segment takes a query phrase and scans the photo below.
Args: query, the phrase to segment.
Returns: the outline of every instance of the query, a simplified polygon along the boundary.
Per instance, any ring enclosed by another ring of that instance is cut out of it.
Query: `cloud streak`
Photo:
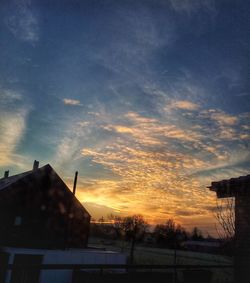
[[[29,111],[28,108],[23,105],[17,106],[14,112],[9,108],[13,104],[17,105],[17,104],[22,98],[21,94],[11,90],[1,89],[0,92],[0,98],[2,102],[0,109],[1,113],[0,128],[0,166],[13,165],[21,165],[23,158],[16,153],[16,149],[23,137],[26,129],[26,119]]]
[[[194,111],[194,110],[198,110],[200,106],[198,104],[188,101],[184,100],[180,100],[178,101],[171,101],[169,105],[167,107],[169,108],[178,109]]]
[[[215,11],[215,2],[212,0],[205,0],[201,1],[197,0],[170,0],[171,7],[177,12],[180,13],[185,13],[190,16],[195,13],[202,10],[212,13],[216,12]]]
[[[78,100],[68,98],[64,98],[63,101],[64,104],[66,105],[77,106],[81,106],[82,105],[80,101]]]
[[[32,11],[31,1],[27,0],[19,0],[17,1],[12,1],[11,10],[7,14],[5,19],[5,23],[8,28],[15,37],[23,41],[28,42],[33,44],[39,41],[39,26],[38,19],[33,10]]]

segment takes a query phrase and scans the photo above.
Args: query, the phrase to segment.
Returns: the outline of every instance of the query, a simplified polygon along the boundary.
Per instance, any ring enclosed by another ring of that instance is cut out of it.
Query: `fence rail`
[[[122,283],[137,282],[152,283],[153,281],[158,282],[168,282],[175,283],[180,282],[187,283],[211,283],[214,272],[223,273],[230,273],[234,271],[234,266],[230,264],[224,265],[213,264],[209,265],[186,265],[181,264],[171,265],[148,265],[110,264],[34,264],[21,263],[17,264],[12,264],[0,265],[0,282],[3,283],[9,282],[20,283],[36,283],[40,282],[44,283],[53,282],[62,282],[51,278],[56,274],[66,283],[81,283],[85,282],[100,283],[114,283],[118,282]],[[231,282],[233,281],[222,277],[219,282]],[[67,271],[66,280],[64,277],[65,271]],[[9,279],[6,282],[6,275]]]
[[[92,269],[107,270],[111,269],[140,270],[154,270],[175,269],[195,269],[199,268],[206,269],[214,268],[217,269],[221,269],[234,268],[234,266],[232,265],[143,265],[139,264],[141,265],[113,264],[40,264],[42,265],[36,264],[9,264],[5,266],[1,266],[0,269],[11,270],[19,268],[31,269],[52,270],[57,270],[80,269]]]

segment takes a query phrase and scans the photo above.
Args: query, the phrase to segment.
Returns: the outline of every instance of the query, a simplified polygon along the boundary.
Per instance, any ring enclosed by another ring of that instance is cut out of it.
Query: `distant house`
[[[35,160],[33,170],[12,176],[8,176],[8,171],[6,171],[4,177],[0,179],[0,246],[53,249],[76,248],[86,248],[88,241],[90,223],[90,215],[59,176],[49,164],[39,168],[39,163]]]
[[[143,238],[145,244],[150,245],[156,244],[155,243],[155,237],[153,232],[145,232],[144,236],[144,240]]]
[[[220,242],[216,241],[193,241],[189,240],[191,241],[186,241],[182,243],[182,247],[188,250],[193,251],[208,253],[218,253],[221,245]]]

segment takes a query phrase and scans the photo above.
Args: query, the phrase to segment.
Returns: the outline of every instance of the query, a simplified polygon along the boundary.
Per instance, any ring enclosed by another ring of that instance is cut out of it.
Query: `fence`
[[[143,283],[162,282],[167,283],[188,282],[192,283],[199,282],[207,283],[212,282],[213,278],[212,270],[232,270],[234,265],[137,265],[97,264],[44,264],[40,265],[36,264],[17,264],[19,265],[8,264],[8,265],[0,267],[0,271],[2,275],[1,283],[11,282],[12,283],[32,283],[41,282],[41,275],[44,271],[48,272],[53,270],[53,273],[63,271],[71,271],[71,278],[67,283],[88,283],[119,282],[124,283],[131,282],[145,282]],[[231,275],[231,279],[229,278],[224,281],[220,279],[220,282],[228,283],[233,281]],[[11,271],[11,276],[6,280],[7,271]],[[49,283],[48,279],[44,282]],[[54,280],[50,282],[54,283]]]

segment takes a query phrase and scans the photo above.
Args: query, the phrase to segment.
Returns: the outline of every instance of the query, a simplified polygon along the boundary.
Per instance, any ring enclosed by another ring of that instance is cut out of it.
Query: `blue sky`
[[[8,168],[14,174],[31,168],[34,159],[39,159],[41,166],[49,162],[70,186],[75,169],[79,171],[78,197],[85,202],[95,217],[107,212],[115,212],[124,215],[133,212],[143,213],[151,222],[161,222],[172,216],[182,223],[213,222],[212,211],[216,197],[205,188],[210,182],[224,178],[235,177],[249,173],[249,107],[250,103],[248,74],[249,70],[249,4],[244,0],[230,1],[191,0],[91,1],[2,0],[0,7],[0,132],[0,168],[2,172]]]

